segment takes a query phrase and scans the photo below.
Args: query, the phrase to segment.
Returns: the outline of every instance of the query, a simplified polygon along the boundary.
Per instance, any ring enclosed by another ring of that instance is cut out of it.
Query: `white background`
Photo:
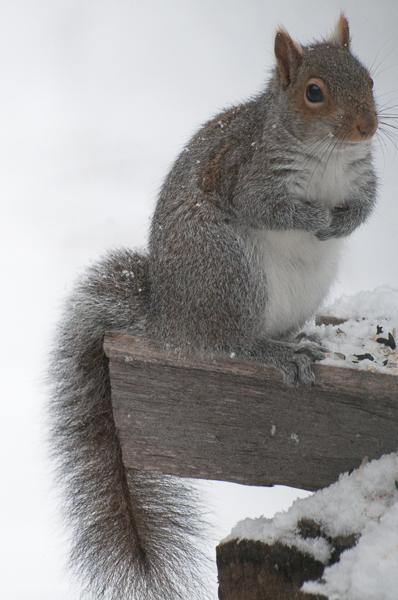
[[[328,33],[343,8],[350,20],[354,52],[372,69],[380,104],[398,104],[398,5],[396,0],[299,0],[81,0],[2,0],[0,7],[0,105],[1,293],[2,313],[1,374],[2,393],[1,428],[0,558],[2,596],[10,600],[47,600],[76,599],[78,595],[63,568],[67,547],[58,518],[45,447],[45,393],[43,383],[50,337],[63,299],[78,272],[111,246],[144,246],[157,191],[174,158],[193,132],[215,112],[260,90],[273,63],[273,35],[278,24],[283,24],[295,39],[304,43]],[[347,243],[340,275],[330,298],[385,284],[398,288],[398,164],[393,147],[386,137],[382,143],[376,140],[377,164],[381,180],[378,207],[370,222],[354,234]],[[217,483],[207,485],[218,528],[210,548],[242,517],[274,514],[275,510],[287,508],[299,492],[285,488],[257,489]]]

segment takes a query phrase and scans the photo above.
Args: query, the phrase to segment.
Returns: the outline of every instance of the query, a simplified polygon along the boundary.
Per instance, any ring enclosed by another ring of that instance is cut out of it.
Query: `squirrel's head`
[[[348,22],[345,16],[341,14],[331,39],[303,47],[295,42],[283,28],[278,30],[275,37],[276,75],[277,83],[285,100],[284,105],[296,126],[296,132],[302,137],[321,138],[327,135],[352,143],[369,140],[377,130],[378,122],[372,90],[373,82],[368,70],[350,53],[350,39]]]

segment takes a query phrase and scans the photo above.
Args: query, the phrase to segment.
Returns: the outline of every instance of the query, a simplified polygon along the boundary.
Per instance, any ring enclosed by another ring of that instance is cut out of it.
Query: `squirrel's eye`
[[[322,102],[324,98],[323,93],[320,87],[313,83],[312,83],[307,86],[306,93],[307,100],[313,103]]]
[[[370,78],[371,86],[372,90],[374,86],[374,82],[372,78]]]

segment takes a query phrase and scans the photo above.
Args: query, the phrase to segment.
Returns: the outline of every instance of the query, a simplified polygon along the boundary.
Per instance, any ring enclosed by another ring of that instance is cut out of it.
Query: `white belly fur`
[[[320,242],[313,234],[303,231],[278,231],[256,230],[250,235],[253,245],[253,258],[256,264],[254,268],[259,268],[263,273],[268,298],[261,333],[267,337],[280,337],[300,328],[307,319],[311,318],[326,296],[337,273],[339,254],[343,242],[340,238]]]

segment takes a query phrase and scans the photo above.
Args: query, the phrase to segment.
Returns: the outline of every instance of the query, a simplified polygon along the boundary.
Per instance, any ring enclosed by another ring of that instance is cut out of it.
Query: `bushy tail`
[[[64,492],[65,517],[72,529],[73,548],[71,562],[86,590],[95,598],[151,600],[166,600],[203,598],[207,595],[198,585],[202,557],[196,552],[196,537],[203,533],[189,485],[169,476],[125,469],[112,413],[107,359],[102,347],[105,330],[128,331],[138,335],[144,333],[149,294],[147,257],[122,249],[113,252],[87,272],[78,284],[68,301],[63,320],[59,327],[50,370],[51,403],[50,407],[52,451],[58,462],[58,473]]]

